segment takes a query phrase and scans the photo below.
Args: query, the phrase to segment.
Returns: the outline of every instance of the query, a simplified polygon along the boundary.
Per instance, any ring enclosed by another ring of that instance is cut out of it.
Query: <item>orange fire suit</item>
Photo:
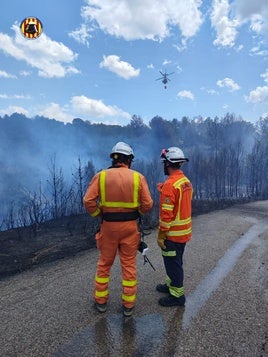
[[[169,288],[170,294],[178,298],[184,295],[184,291],[183,282],[184,278],[183,265],[183,255],[186,242],[191,239],[191,228],[192,224],[191,219],[191,203],[193,192],[192,185],[188,178],[183,173],[181,170],[177,170],[170,174],[165,183],[158,186],[160,193],[160,199],[159,230],[165,233],[166,238],[165,243],[166,248],[161,250],[167,275],[166,280],[166,284]]]
[[[136,257],[140,239],[137,222],[138,216],[146,213],[152,208],[153,202],[145,177],[136,171],[129,169],[127,165],[122,164],[118,167],[113,167],[98,173],[94,176],[88,187],[84,197],[84,205],[89,214],[94,217],[101,215],[103,220],[102,221],[100,230],[96,235],[96,243],[100,253],[97,265],[95,280],[94,298],[97,303],[102,304],[107,302],[109,295],[108,287],[110,276],[110,271],[118,250],[122,271],[122,302],[125,307],[130,308],[135,305],[137,289]]]

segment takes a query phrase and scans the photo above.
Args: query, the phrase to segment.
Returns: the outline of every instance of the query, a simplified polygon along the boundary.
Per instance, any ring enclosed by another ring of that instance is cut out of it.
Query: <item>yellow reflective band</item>
[[[167,236],[182,236],[190,234],[192,232],[191,228],[188,228],[188,229],[176,231],[169,231],[167,232]]]
[[[133,171],[133,185],[134,183],[133,192],[133,201],[131,202],[124,202],[116,201],[112,202],[110,201],[106,201],[106,192],[105,188],[106,176],[106,171],[101,171],[100,176],[100,180],[101,206],[117,208],[137,208],[139,205],[138,199],[139,187],[139,176],[138,172]]]
[[[162,256],[171,257],[176,256],[176,251],[166,251],[162,250]]]
[[[101,202],[101,206],[106,200],[106,194],[105,187],[106,173],[105,171],[101,171],[100,176],[99,183],[100,181],[100,190]]]
[[[94,212],[90,214],[92,215],[90,216],[95,217],[100,214],[101,211],[98,207],[97,210]]]
[[[161,205],[162,209],[164,210],[173,211],[174,207],[174,205],[165,204],[165,203]]]
[[[132,287],[137,285],[137,280],[131,280],[133,281],[126,280],[122,280],[122,285],[126,287]]]
[[[170,227],[172,222],[165,222],[160,219],[159,221],[159,225],[164,227],[169,228]]]
[[[166,284],[169,288],[170,287],[171,281],[172,280],[168,277],[170,276],[166,276]]]
[[[136,295],[132,295],[128,296],[129,295],[122,294],[122,300],[129,302],[134,302],[136,299]]]
[[[107,290],[103,290],[105,291],[95,291],[95,297],[105,297],[109,295],[109,291]]]
[[[139,185],[139,175],[138,173],[134,171],[133,175],[134,177],[134,187],[133,198],[133,202],[136,208],[137,207],[139,206],[138,201]]]
[[[179,288],[171,286],[169,287],[170,291],[171,295],[172,295],[178,298],[182,296],[183,294],[184,296],[184,288],[182,287]]]
[[[109,282],[109,277],[101,277],[95,276],[95,281],[99,283],[104,284]]]
[[[182,178],[180,179],[173,184],[174,187],[179,188],[183,183],[190,182],[189,179],[185,178]]]
[[[191,222],[191,217],[183,220],[179,220],[175,219],[176,220],[172,221],[172,225],[174,226],[176,225],[180,225],[178,226],[183,225],[190,224]]]

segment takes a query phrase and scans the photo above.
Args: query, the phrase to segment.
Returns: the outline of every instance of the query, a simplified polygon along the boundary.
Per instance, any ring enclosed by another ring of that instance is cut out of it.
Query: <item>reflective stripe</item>
[[[106,176],[106,172],[105,170],[100,172],[100,186],[101,206],[110,207],[114,207],[114,208],[118,207],[123,208],[137,208],[139,205],[138,199],[139,187],[139,180],[140,178],[138,173],[134,171],[133,174],[133,185],[134,183],[133,192],[133,201],[131,202],[124,202],[116,201],[112,202],[110,201],[106,201],[106,192],[105,188]]]
[[[160,219],[159,222],[160,226],[162,226],[168,228],[170,227],[172,222],[165,222]]]
[[[185,288],[181,287],[180,288],[171,286],[169,288],[170,290],[170,294],[178,298],[182,296],[183,294],[184,296],[184,289]]]
[[[191,230],[193,229],[189,228],[184,230],[170,231],[166,232],[166,235],[169,236],[182,236],[190,234],[193,231]]]
[[[166,276],[166,284],[169,288],[170,287],[171,281],[172,280],[168,277],[170,276]]]
[[[174,187],[179,188],[180,188],[181,184],[188,182],[190,182],[189,179],[188,180],[185,176],[184,178],[182,178],[177,181],[173,184]]]
[[[169,211],[173,211],[174,207],[174,205],[167,204],[163,203],[165,204],[162,204],[162,209],[168,210]]]
[[[92,213],[91,214],[92,217],[95,217],[101,213],[101,211],[98,207],[97,210]]]
[[[176,256],[176,251],[175,250],[173,251],[166,251],[162,250],[162,256],[171,257]]]
[[[171,285],[171,280],[167,275],[166,280],[166,285],[169,287],[171,295],[175,296],[176,297],[182,297],[180,296],[184,295],[184,287],[178,287],[180,288],[172,286]]]
[[[95,276],[95,281],[99,283],[104,284],[109,282],[109,277],[101,277]]]
[[[180,179],[173,184],[173,186],[177,188],[177,190],[178,188],[180,192],[179,201],[178,210],[176,218],[178,220],[180,220],[181,205],[182,199],[181,185],[184,183],[186,183],[190,182],[188,178],[184,177]]]
[[[123,294],[122,295],[122,300],[129,302],[134,302],[136,299],[136,295],[129,295],[131,296]]]
[[[95,291],[95,297],[105,297],[109,295],[109,291],[107,290],[103,290],[105,291]]]
[[[127,280],[122,280],[122,285],[125,287],[132,287],[137,285],[137,280],[131,280],[133,281]]]
[[[191,223],[191,217],[183,220],[174,219],[176,220],[172,221],[172,225],[186,225],[190,223]]]

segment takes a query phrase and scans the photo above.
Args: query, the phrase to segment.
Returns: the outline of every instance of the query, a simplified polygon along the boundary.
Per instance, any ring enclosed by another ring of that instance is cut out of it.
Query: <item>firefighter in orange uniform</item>
[[[161,157],[164,167],[164,172],[168,177],[164,184],[158,184],[158,188],[160,192],[159,223],[158,238],[157,242],[161,250],[164,262],[166,273],[166,279],[165,284],[157,284],[156,290],[163,293],[167,293],[168,295],[159,299],[159,304],[163,306],[184,306],[185,300],[183,282],[184,278],[183,273],[183,255],[186,243],[191,239],[191,204],[193,191],[191,183],[181,170],[182,163],[189,161],[184,155],[183,151],[177,147],[169,147],[171,148],[162,150]]]
[[[93,178],[88,187],[84,197],[84,205],[89,214],[93,217],[102,216],[102,221],[100,230],[96,235],[96,243],[100,253],[95,278],[95,287],[94,294],[95,306],[100,313],[106,311],[109,292],[108,287],[110,275],[110,271],[118,250],[122,271],[122,296],[123,312],[124,316],[131,316],[135,305],[137,288],[136,256],[140,241],[140,235],[138,229],[137,219],[149,211],[152,207],[153,203],[145,177],[138,172],[130,169],[134,154],[131,146],[123,142],[118,142],[113,148],[111,153],[112,163],[111,167],[96,174]]]

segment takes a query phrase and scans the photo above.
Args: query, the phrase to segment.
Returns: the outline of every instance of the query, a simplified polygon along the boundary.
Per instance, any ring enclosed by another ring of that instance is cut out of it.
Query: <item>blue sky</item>
[[[134,114],[141,116],[146,124],[157,114],[169,120],[186,116],[192,119],[200,115],[204,117],[222,117],[228,112],[240,116],[245,120],[255,122],[262,116],[268,115],[268,0],[262,0],[118,0],[48,0],[42,1],[0,0],[0,116],[18,112],[30,117],[41,115],[67,123],[76,118],[110,124],[127,125]],[[37,39],[25,39],[20,30],[20,24],[26,17],[36,17],[42,22],[43,31]],[[161,77],[159,70],[172,74],[166,89],[157,78]]]

